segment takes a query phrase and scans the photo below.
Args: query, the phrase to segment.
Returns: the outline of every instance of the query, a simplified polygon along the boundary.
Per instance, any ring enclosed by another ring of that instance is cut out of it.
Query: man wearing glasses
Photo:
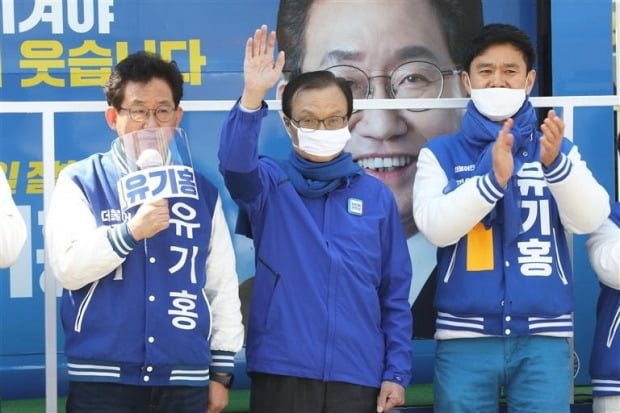
[[[275,33],[263,26],[247,41],[244,64],[244,89],[240,100],[231,111],[223,127],[219,152],[220,168],[230,194],[247,218],[246,232],[254,241],[256,269],[246,347],[247,369],[252,379],[250,408],[252,412],[294,413],[299,412],[318,412],[373,413],[387,411],[404,402],[404,390],[409,382],[411,371],[410,348],[411,314],[407,300],[411,277],[411,265],[394,197],[386,186],[364,172],[343,149],[350,136],[348,121],[353,111],[353,98],[349,84],[328,71],[307,72],[291,80],[283,90],[282,105],[285,126],[290,134],[293,147],[287,160],[276,160],[258,156],[257,149],[262,119],[269,112],[263,96],[279,81],[285,58],[282,51],[274,61]]]
[[[175,63],[146,52],[138,52],[127,57],[116,66],[104,88],[109,106],[105,113],[106,122],[117,135],[109,152],[92,155],[63,169],[56,184],[46,221],[45,235],[49,263],[63,290],[62,311],[69,382],[67,413],[147,412],[152,411],[171,413],[219,412],[227,405],[235,354],[241,348],[243,337],[235,259],[217,188],[192,168],[190,161],[178,159],[182,148],[169,145],[176,137],[183,112],[179,105],[183,94],[183,77]],[[145,197],[155,187],[153,196]]]
[[[354,99],[462,97],[466,94],[459,81],[460,53],[469,36],[482,26],[482,8],[480,0],[364,0],[355,2],[335,0],[280,0],[277,27],[278,47],[286,53],[285,77],[278,87],[279,93],[292,75],[308,71],[326,69],[347,80],[352,88]],[[435,277],[430,277],[435,267],[435,248],[417,231],[412,212],[412,190],[419,150],[429,139],[458,130],[463,110],[423,110],[412,108],[408,110],[355,110],[348,122],[352,137],[345,148],[362,168],[385,183],[394,192],[413,264],[413,277],[409,299],[413,312],[415,338],[431,338],[434,332],[433,300]]]

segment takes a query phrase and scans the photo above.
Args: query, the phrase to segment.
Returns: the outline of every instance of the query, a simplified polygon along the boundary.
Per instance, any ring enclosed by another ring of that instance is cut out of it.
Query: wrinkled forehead
[[[399,64],[411,60],[422,60],[429,61],[441,67],[452,64],[448,47],[435,11],[426,0],[365,0],[359,1],[324,0],[315,2],[309,11],[305,35],[305,55],[302,64],[302,71],[321,69],[338,64],[352,64],[368,71],[388,71]]]

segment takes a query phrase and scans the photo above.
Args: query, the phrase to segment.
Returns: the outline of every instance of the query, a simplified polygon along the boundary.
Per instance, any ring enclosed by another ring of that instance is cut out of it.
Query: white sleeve
[[[620,228],[611,220],[607,218],[599,228],[590,235],[586,244],[589,260],[599,279],[602,283],[616,290],[620,290]]]
[[[221,204],[221,199],[218,197],[213,217],[211,238],[206,265],[207,281],[204,289],[209,302],[212,315],[212,333],[211,350],[237,352],[242,348],[244,332],[240,307],[239,290],[239,283],[236,271],[236,262],[232,242]]]
[[[495,202],[491,203],[480,193],[480,182],[489,176],[476,176],[464,182],[451,192],[446,193],[442,192],[448,184],[448,179],[435,156],[428,148],[424,148],[420,151],[417,163],[417,171],[413,191],[413,199],[414,219],[418,228],[432,244],[441,247],[454,244],[465,235],[493,209]]]
[[[47,258],[56,278],[64,288],[72,290],[80,288],[103,277],[122,264],[125,258],[120,257],[113,249],[107,235],[110,227],[104,226],[98,227],[92,210],[84,194],[76,184],[67,176],[61,172],[54,189],[46,218],[45,231],[45,239]]]
[[[555,169],[558,175],[562,176],[562,169],[569,171],[567,175],[556,182],[548,180],[553,171],[546,171],[547,182],[553,197],[557,203],[562,224],[569,232],[577,234],[585,234],[590,233],[597,229],[610,214],[609,197],[606,191],[596,180],[582,159],[576,146],[572,146],[568,156],[560,153],[561,161]]]
[[[24,244],[27,236],[27,229],[24,221],[12,197],[11,190],[6,179],[4,172],[0,169],[0,268],[5,268],[10,266],[15,263]]]

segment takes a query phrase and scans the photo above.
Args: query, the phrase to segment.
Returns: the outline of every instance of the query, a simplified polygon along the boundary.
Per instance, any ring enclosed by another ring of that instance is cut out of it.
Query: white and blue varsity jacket
[[[609,396],[620,396],[620,201],[612,204],[612,212],[610,216],[595,232],[591,234],[586,244],[590,262],[598,277],[601,289],[597,305],[597,319],[590,363],[590,372],[594,397]]]
[[[198,198],[169,198],[170,227],[151,238],[136,243],[127,231],[127,216],[121,210],[116,182],[128,171],[117,143],[110,152],[95,155],[66,167],[59,176],[47,216],[45,235],[49,263],[60,284],[64,287],[62,299],[62,314],[69,379],[73,381],[115,382],[124,384],[166,386],[173,385],[208,386],[210,371],[233,372],[234,355],[242,347],[243,331],[233,248],[217,190],[205,177],[195,173]]]
[[[573,309],[572,271],[565,231],[576,233],[589,233],[599,226],[609,213],[608,196],[603,187],[598,184],[582,160],[576,146],[565,138],[556,161],[546,169],[540,162],[540,133],[536,129],[534,110],[528,101],[515,116],[513,153],[516,175],[511,178],[515,206],[514,215],[491,220],[488,227],[482,222],[501,213],[506,190],[498,184],[490,166],[480,172],[481,158],[496,138],[501,126],[480,115],[470,102],[459,133],[433,139],[424,146],[419,155],[413,197],[415,222],[420,230],[438,248],[438,277],[435,304],[438,311],[436,339],[494,336],[523,336],[535,334],[570,337],[573,331],[572,313]],[[504,228],[515,221],[518,229],[513,240],[504,239]]]

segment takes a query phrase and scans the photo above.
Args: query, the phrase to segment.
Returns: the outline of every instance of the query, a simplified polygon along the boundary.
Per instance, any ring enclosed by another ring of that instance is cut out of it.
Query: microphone
[[[144,150],[143,150],[136,161],[136,165],[137,165],[139,169],[143,169],[155,167],[163,166],[164,162],[162,157],[160,153],[155,149],[149,148]]]

